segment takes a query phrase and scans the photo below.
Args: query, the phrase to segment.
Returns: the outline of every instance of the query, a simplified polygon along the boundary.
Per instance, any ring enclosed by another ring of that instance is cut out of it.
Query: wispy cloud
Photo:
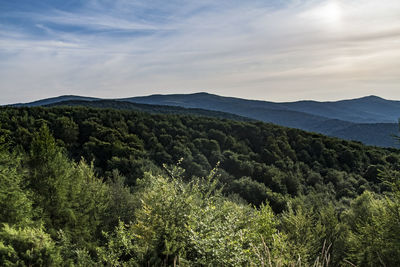
[[[73,1],[64,1],[63,5],[48,1],[39,8],[23,8],[23,1],[5,7],[6,13],[0,13],[0,90],[3,96],[1,103],[22,101],[63,94],[76,94],[106,97],[120,97],[161,93],[207,91],[226,95],[273,100],[316,99],[334,99],[373,94],[400,99],[400,48],[400,2],[388,0],[377,1],[373,0],[315,0],[249,1],[227,0],[215,1],[207,0],[201,1],[87,0],[78,5]]]

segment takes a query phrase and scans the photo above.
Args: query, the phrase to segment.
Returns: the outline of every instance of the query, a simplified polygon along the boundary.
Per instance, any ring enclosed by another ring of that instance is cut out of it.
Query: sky
[[[309,99],[324,101],[354,98],[371,95],[400,100],[400,0],[394,0],[167,0],[0,0],[0,104],[16,103],[69,94],[110,98],[115,98],[159,94],[206,92],[227,96],[274,101],[291,101]]]

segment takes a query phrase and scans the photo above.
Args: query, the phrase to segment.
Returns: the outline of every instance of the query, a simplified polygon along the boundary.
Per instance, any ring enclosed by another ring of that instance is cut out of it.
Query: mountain
[[[261,115],[261,111],[267,112],[273,110],[299,112],[321,117],[346,121],[357,123],[396,123],[400,115],[400,101],[387,100],[376,96],[371,96],[355,99],[332,102],[303,101],[278,103],[265,101],[241,99],[240,98],[226,97],[205,93],[197,93],[195,94],[155,95],[141,97],[137,97],[122,99],[125,101],[140,103],[154,104],[173,105],[195,108],[201,108],[224,111],[250,117],[261,116],[268,116],[266,115]],[[239,113],[247,113],[245,115]]]
[[[68,100],[66,101],[56,102],[44,106],[50,107],[61,106],[82,106],[98,108],[108,108],[122,110],[132,110],[150,113],[155,114],[180,114],[202,116],[242,121],[251,121],[252,119],[230,113],[202,109],[196,108],[187,108],[176,106],[155,105],[147,104],[142,104],[123,101],[115,100]]]
[[[400,146],[391,136],[398,133],[397,120],[400,116],[400,101],[387,100],[376,96],[371,96],[355,99],[330,102],[304,101],[278,103],[273,102],[226,97],[205,93],[189,94],[154,95],[110,100],[89,97],[73,96],[63,96],[41,100],[24,104],[18,104],[17,106],[70,105],[80,105],[96,107],[104,107],[122,109],[131,109],[154,113],[164,113],[189,114],[240,120],[247,118],[268,122],[288,127],[297,128],[340,138],[359,141],[369,145],[373,145],[385,147],[400,147]]]
[[[328,135],[350,140],[361,140],[364,144],[368,144],[377,145],[383,147],[393,147],[400,148],[399,143],[392,137],[399,134],[399,125],[391,123],[377,123],[375,124],[352,124],[345,128],[331,131]]]
[[[391,136],[398,133],[398,129],[397,120],[400,116],[400,101],[387,100],[374,96],[370,96],[356,99],[331,102],[303,101],[282,103],[226,97],[219,96],[206,93],[196,93],[198,94],[155,95],[140,97],[127,98],[123,101],[163,105],[174,105],[193,108],[201,107],[207,109],[227,112],[251,118],[284,126],[302,129],[309,131],[316,132],[349,140],[355,140],[360,141],[366,144],[387,147],[400,147],[398,143]]]
[[[302,101],[289,103],[281,103],[282,106],[286,106],[288,109],[313,114],[318,114],[325,117],[359,123],[390,123],[397,122],[400,116],[400,101],[387,100],[376,96],[368,96],[362,98],[332,102]]]
[[[42,106],[49,105],[65,101],[70,101],[74,100],[83,101],[88,101],[99,100],[99,98],[70,95],[65,95],[61,96],[39,100],[33,102],[25,103],[19,103],[11,105],[10,106],[20,107],[23,106],[29,107],[38,106]]]

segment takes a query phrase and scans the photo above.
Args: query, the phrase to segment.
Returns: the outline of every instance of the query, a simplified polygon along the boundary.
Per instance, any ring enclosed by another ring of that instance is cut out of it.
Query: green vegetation
[[[266,266],[400,266],[400,151],[364,146],[360,144],[258,122],[241,122],[202,117],[170,115],[153,115],[131,111],[106,110],[77,107],[61,108],[1,108],[0,113],[1,149],[0,154],[0,266],[11,266]]]
[[[80,100],[68,100],[45,105],[41,106],[53,107],[60,106],[82,106],[96,108],[105,108],[121,110],[131,110],[155,114],[179,114],[212,117],[223,119],[229,119],[241,121],[252,121],[253,119],[248,118],[233,114],[219,111],[215,111],[197,108],[186,108],[178,106],[155,105],[147,104],[134,103],[125,101],[117,100],[94,100],[90,101]]]

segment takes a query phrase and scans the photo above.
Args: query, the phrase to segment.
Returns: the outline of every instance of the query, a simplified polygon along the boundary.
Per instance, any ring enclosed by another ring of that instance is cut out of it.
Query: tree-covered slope
[[[189,94],[156,95],[109,100],[88,97],[74,96],[63,96],[41,100],[29,103],[14,105],[18,106],[44,106],[65,104],[74,106],[79,105],[95,107],[107,107],[119,109],[130,109],[156,113],[168,113],[203,115],[209,116],[243,120],[243,117],[295,128],[350,140],[356,140],[368,145],[372,145],[384,147],[400,147],[398,143],[394,142],[391,136],[397,132],[397,120],[400,116],[400,102],[396,101],[383,99],[375,96],[331,102],[304,101],[281,103],[226,97],[204,93]],[[367,137],[360,128],[368,130]],[[146,104],[151,106],[139,106]]]
[[[325,192],[338,200],[354,197],[367,189],[379,192],[386,190],[386,186],[379,181],[377,168],[394,169],[399,165],[398,151],[365,146],[361,144],[259,122],[243,122],[205,117],[176,115],[154,115],[133,111],[76,107],[56,107],[54,108],[1,108],[0,113],[0,122],[2,133],[8,136],[13,143],[27,149],[31,141],[33,132],[45,122],[61,144],[66,147],[72,157],[77,160],[83,157],[90,161],[94,160],[95,166],[100,175],[106,175],[117,169],[126,176],[129,184],[133,185],[148,167],[153,165],[172,164],[183,158],[182,166],[186,169],[187,176],[204,176],[220,161],[221,181],[226,184],[226,190],[237,193],[251,203],[258,204],[268,199],[276,211],[283,209],[286,196],[294,196],[312,191]]]
[[[242,113],[261,121],[267,121],[275,124],[288,126],[294,128],[298,128],[331,136],[342,138],[348,140],[357,140],[370,145],[374,145],[382,147],[393,147],[400,148],[400,145],[392,136],[397,134],[399,130],[398,124],[394,123],[356,123],[333,119],[328,119],[315,116],[311,116],[305,113],[289,111],[273,110],[266,111],[261,109],[256,117],[253,113]],[[251,121],[252,119],[231,113],[195,108],[186,108],[178,106],[153,105],[136,103],[117,100],[92,100],[88,101],[82,100],[70,100],[53,103],[45,106],[78,106],[104,108],[123,109],[140,111],[159,114],[183,114],[204,116],[242,121]],[[255,109],[251,112],[257,112]]]
[[[269,266],[398,266],[400,262],[400,159],[399,150],[378,148],[260,122],[243,122],[188,115],[160,115],[134,111],[63,106],[51,108],[0,108],[0,266]]]
[[[43,105],[48,107],[63,106],[78,106],[98,108],[108,108],[120,110],[132,110],[156,114],[173,114],[192,115],[212,117],[224,119],[229,119],[241,121],[248,121],[253,120],[248,118],[233,114],[224,112],[208,110],[197,108],[187,108],[176,106],[155,105],[134,103],[130,102],[115,100],[89,100],[91,101],[83,100],[69,100],[65,101],[57,102],[47,105]]]
[[[123,100],[138,103],[142,103],[162,105],[173,105],[192,108],[196,107],[227,112],[247,117],[288,127],[292,127],[346,139],[360,141],[368,145],[373,145],[385,147],[400,147],[391,137],[394,134],[393,129],[397,127],[397,121],[400,117],[400,101],[388,100],[373,96],[355,99],[332,102],[302,101],[295,102],[277,103],[273,102],[226,97],[204,93],[197,94],[173,95],[155,95],[140,97],[127,98]],[[361,128],[368,129],[368,138],[359,129]]]

